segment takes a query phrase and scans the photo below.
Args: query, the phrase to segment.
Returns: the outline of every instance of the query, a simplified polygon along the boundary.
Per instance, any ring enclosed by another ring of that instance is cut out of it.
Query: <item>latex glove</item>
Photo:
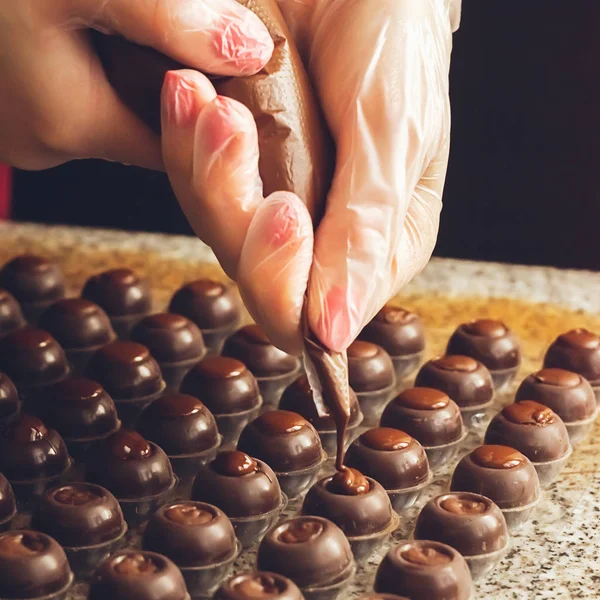
[[[207,72],[228,75],[241,75],[255,73],[269,60],[274,45],[264,25],[253,13],[231,0],[166,0],[158,1],[105,0],[7,0],[0,4],[0,160],[25,169],[47,168],[75,158],[94,157],[155,168],[163,168],[160,141],[121,102],[105,78],[102,67],[90,44],[87,29],[92,28],[108,33],[118,33],[140,44],[151,46],[175,59]]]
[[[448,8],[442,0],[315,0],[312,5],[296,2],[296,8],[309,27],[294,21],[296,33],[305,35],[305,50],[310,56],[310,69],[337,146],[337,166],[325,216],[314,237],[309,214],[293,194],[276,193],[264,201],[259,177],[256,129],[249,112],[233,101],[217,97],[208,80],[192,72],[169,73],[163,91],[163,153],[172,184],[195,231],[211,246],[228,274],[237,280],[248,309],[275,344],[292,353],[301,351],[300,314],[307,288],[310,324],[324,345],[342,352],[384,303],[425,265],[435,245],[447,159],[450,121],[448,87],[451,32]]]

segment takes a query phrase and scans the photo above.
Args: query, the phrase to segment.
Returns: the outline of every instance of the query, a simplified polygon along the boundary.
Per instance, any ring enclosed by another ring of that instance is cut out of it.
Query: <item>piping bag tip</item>
[[[303,360],[307,376],[312,392],[315,405],[319,416],[331,416],[336,424],[337,436],[336,470],[342,470],[344,461],[345,437],[351,414],[347,356],[346,352],[336,352],[325,347],[311,330],[308,321],[307,300],[305,299],[302,315],[302,326],[304,342]]]

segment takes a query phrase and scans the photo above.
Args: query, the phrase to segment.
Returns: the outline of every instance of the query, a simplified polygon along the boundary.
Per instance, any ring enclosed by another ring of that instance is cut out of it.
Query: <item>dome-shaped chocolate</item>
[[[164,383],[159,366],[146,347],[135,342],[123,341],[115,341],[103,347],[94,354],[90,361],[86,370],[86,377],[98,381],[113,398],[121,400],[145,397],[160,392],[164,387]]]
[[[226,451],[221,453],[212,461],[201,468],[195,480],[192,492],[192,499],[218,506],[229,518],[245,517],[267,513],[279,507],[281,503],[281,491],[276,477],[272,469],[263,461],[253,458],[241,451]]]
[[[274,346],[259,326],[252,324],[243,327],[227,339],[223,348],[222,355],[238,359],[245,364],[255,377],[271,377],[290,373],[296,371],[299,367],[299,360]]]
[[[313,516],[301,516],[289,519],[275,526],[268,532],[259,545],[257,556],[257,568],[282,574],[292,580],[299,588],[316,587],[323,587],[341,580],[350,575],[353,567],[353,556],[348,540],[337,526],[327,519]]]
[[[156,443],[170,456],[190,454],[201,452],[216,445],[219,438],[216,422],[212,414],[200,400],[192,396],[179,393],[166,393],[152,404],[141,414],[136,429],[147,439]]]
[[[0,288],[0,338],[14,330],[19,328],[25,326],[26,322],[19,304],[13,295],[7,290]]]
[[[233,288],[220,282],[208,279],[201,279],[189,283],[183,286],[174,294],[169,306],[169,312],[180,314],[191,320],[202,330],[210,330],[235,326],[241,317],[241,307]]]
[[[126,429],[122,429],[105,440],[98,441],[91,447],[86,459],[86,477],[89,481],[107,488],[119,499],[133,499],[156,495],[166,491],[173,484],[173,474],[170,462],[164,451],[155,444],[146,440],[136,432]]]
[[[299,414],[282,410],[266,412],[247,425],[243,430],[237,445],[238,449],[256,458],[264,461],[279,473],[291,472],[311,467],[321,462],[322,458],[322,446],[317,432],[313,426]]]
[[[115,339],[116,335],[113,330],[110,320],[102,308],[89,300],[78,298],[70,298],[57,301],[44,311],[39,320],[38,325],[41,329],[47,330],[65,349],[86,349],[104,345]]]
[[[149,522],[145,531],[142,543],[145,550],[160,552],[169,558],[180,567],[194,567],[211,565],[229,559],[236,551],[237,542],[233,527],[229,519],[221,509],[207,503],[190,501],[176,501],[160,508]]]
[[[181,572],[172,561],[160,554],[135,550],[123,550],[112,555],[104,561],[91,579],[88,600],[143,600],[147,599],[158,600],[189,600],[185,582]]]
[[[0,372],[0,422],[15,415],[20,410],[20,399],[16,387],[10,378],[4,373]]]
[[[99,486],[86,483],[78,482],[49,489],[40,498],[33,516],[32,527],[53,537],[64,547],[70,548],[97,545],[114,539],[120,535],[124,527],[123,513],[115,497],[107,490]]]
[[[304,597],[297,586],[289,579],[279,574],[260,571],[253,571],[235,575],[222,584],[215,593],[214,600],[304,600]]]
[[[254,376],[243,363],[235,359],[223,357],[208,357],[194,366],[185,377],[181,386],[181,392],[201,399],[213,414],[229,414],[251,409],[257,406],[260,401],[258,385]]]
[[[14,493],[10,484],[4,475],[0,472],[0,528],[6,529],[9,522],[16,513],[16,502]]]
[[[55,477],[65,472],[70,465],[69,455],[65,443],[59,434],[55,430],[48,428],[39,418],[26,414],[20,414],[0,435],[0,470],[12,483],[37,480]]]
[[[72,581],[72,576],[67,558],[64,551],[54,539],[43,533],[25,530],[0,533],[0,592],[3,598],[14,599],[45,597],[66,590]]]
[[[358,339],[350,345],[347,350],[349,383],[351,388],[358,393],[375,391],[387,388],[393,385],[395,381],[394,366],[389,354],[379,345]]]
[[[46,385],[65,377],[68,372],[67,360],[64,351],[57,341],[46,331],[29,327],[25,327],[14,331],[0,340],[0,370],[4,371],[12,380],[18,388],[22,386],[27,388],[42,385]]]
[[[356,439],[350,446],[346,455],[345,465],[356,469],[380,483],[387,490],[395,490],[409,488],[422,483],[428,479],[430,473],[427,456],[422,446],[414,439],[406,433],[396,429],[382,427],[368,430]]]
[[[582,328],[578,328],[559,335],[550,346],[544,358],[544,368],[559,368],[575,372],[583,376],[593,385],[600,383],[600,337],[594,333]]]

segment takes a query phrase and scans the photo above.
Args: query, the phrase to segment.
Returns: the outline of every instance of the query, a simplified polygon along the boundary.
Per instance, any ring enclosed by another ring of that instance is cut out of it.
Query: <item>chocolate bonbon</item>
[[[500,445],[481,445],[460,460],[453,473],[450,487],[451,491],[463,491],[477,493],[490,498],[502,511],[510,531],[514,531],[524,523],[530,516],[542,496],[537,472],[529,459],[515,449]]]
[[[330,593],[330,598],[335,598],[349,583],[355,571],[355,567],[352,552],[348,541],[341,530],[329,520],[319,517],[302,516],[289,519],[273,527],[262,540],[257,552],[257,568],[282,574],[292,580],[308,598],[326,588]]]
[[[218,354],[226,337],[237,328],[241,318],[241,305],[233,287],[212,279],[200,279],[186,284],[176,291],[170,302],[169,312],[180,314],[191,320],[200,328],[209,354]]]
[[[262,405],[262,401],[256,379],[245,365],[236,359],[218,356],[210,356],[196,364],[185,377],[181,386],[181,392],[199,398],[209,409],[215,417],[224,445],[235,444],[242,430],[259,412]]]
[[[265,462],[251,457],[242,451],[223,451],[199,471],[192,489],[192,499],[218,506],[231,519],[237,535],[245,548],[260,540],[268,528],[275,522],[286,503],[286,498],[282,494],[275,473]]]
[[[200,400],[192,396],[174,392],[168,392],[145,409],[138,420],[137,429],[145,438],[154,442],[166,452],[178,477],[183,480],[187,480],[195,476],[201,466],[215,457],[221,441],[214,416]]]
[[[223,347],[222,354],[239,360],[244,363],[257,379],[265,404],[276,406],[284,390],[298,375],[300,368],[300,363],[299,359],[286,353],[274,346],[259,326],[253,324],[242,327],[227,339]]]
[[[4,475],[0,473],[0,532],[8,529],[17,512],[15,495],[9,482]]]
[[[433,388],[415,387],[403,391],[386,406],[381,419],[381,426],[395,428],[404,431],[419,441],[426,451],[431,469],[435,469],[453,459],[456,455],[462,442],[467,434],[459,408],[449,397],[446,393]]]
[[[462,355],[447,355],[430,360],[422,366],[415,380],[415,386],[434,388],[446,393],[459,407],[466,425],[475,427],[479,426],[494,401],[494,386],[490,372],[485,365],[471,357]]]
[[[104,561],[95,573],[90,583],[88,600],[190,600],[190,596],[187,591],[186,584],[181,572],[173,562],[161,554],[146,551],[134,550],[123,550],[112,555]]]
[[[152,442],[146,440],[136,432],[126,429],[121,429],[110,437],[95,443],[86,454],[86,477],[88,481],[103,486],[112,492],[119,501],[126,519],[130,525],[136,526],[144,522],[164,502],[165,498],[175,485],[176,481],[169,459],[162,449]]]
[[[552,343],[545,354],[544,363],[544,368],[559,368],[575,372],[586,378],[593,387],[597,401],[600,405],[600,337],[594,333],[584,328],[577,328],[559,335]]]
[[[61,344],[75,372],[82,373],[85,369],[90,358],[94,352],[106,344],[117,338],[107,315],[101,307],[91,301],[79,298],[61,299],[53,304],[40,316],[38,326],[47,331]]]
[[[100,383],[113,399],[123,424],[130,427],[134,425],[141,411],[162,395],[166,387],[158,364],[145,346],[134,342],[118,340],[104,346],[93,355],[89,362],[85,372],[86,377]]]
[[[516,393],[515,400],[533,400],[547,406],[557,414],[564,422],[572,445],[576,444],[584,438],[593,426],[595,421],[598,410],[593,388],[584,377],[574,372],[556,368],[545,368],[530,375],[522,382]]]
[[[11,483],[17,497],[22,503],[26,504],[35,497],[40,495],[44,490],[66,476],[71,466],[71,460],[66,446],[60,435],[55,430],[48,428],[39,418],[26,414],[20,414],[0,435],[0,470]]]
[[[326,458],[318,433],[312,425],[300,415],[291,411],[278,410],[265,413],[250,423],[244,428],[237,445],[239,450],[270,465],[277,476],[282,490],[290,499],[295,498],[304,493],[316,479],[321,466]]]
[[[32,527],[51,536],[64,548],[72,569],[78,578],[89,576],[102,561],[112,552],[118,549],[123,542],[127,529],[121,509],[115,497],[107,490],[99,486],[87,483],[77,482],[48,489],[40,498],[33,513]]]
[[[382,427],[368,430],[361,435],[350,445],[346,457],[346,465],[355,469],[380,483],[388,494],[394,508],[398,511],[411,507],[417,500],[426,486],[431,482],[432,476],[425,450],[416,440],[403,431],[391,428]]]
[[[73,576],[65,553],[56,541],[44,533],[27,530],[19,530],[0,533],[0,591],[3,599],[58,600],[63,600],[73,581]]]
[[[233,562],[239,554],[240,546],[231,523],[227,516],[218,508],[206,503],[190,501],[176,501],[160,508],[149,522],[143,536],[142,545],[143,549],[162,553],[176,564],[180,569],[186,582],[187,588],[192,597],[204,595],[214,588],[229,574]]]
[[[498,320],[487,319],[477,319],[460,325],[452,335],[447,345],[446,354],[470,356],[484,364],[490,372],[496,389],[500,390],[513,380],[521,361],[520,345],[518,339],[504,323]]]
[[[373,479],[364,476],[355,469],[346,467],[331,476],[326,477],[314,484],[305,497],[302,507],[302,514],[319,516],[329,519],[339,527],[349,539],[356,560],[362,560],[371,555],[375,549],[383,543],[398,525],[398,519],[392,508],[389,497],[383,487]]]
[[[20,306],[14,296],[7,290],[0,288],[0,338],[14,330],[19,328],[25,326],[26,322]]]
[[[131,339],[147,347],[160,366],[163,376],[169,388],[175,391],[179,390],[183,378],[190,368],[204,357],[206,350],[201,331],[195,323],[180,315],[168,313],[157,313],[143,318],[133,329],[131,333]]]
[[[338,437],[335,420],[332,416],[319,416],[313,398],[313,394],[307,376],[303,375],[298,378],[284,391],[278,409],[298,413],[311,423],[319,433],[323,447],[328,455],[332,458],[336,456]],[[350,418],[346,428],[345,443],[351,440],[357,427],[361,424],[363,417],[356,394],[350,389]]]
[[[509,446],[516,449],[529,458],[536,469],[542,486],[548,485],[559,473],[572,451],[566,427],[558,415],[546,406],[530,400],[522,400],[509,405],[494,417],[487,428],[484,443]]]
[[[288,578],[276,573],[257,571],[251,571],[232,576],[219,587],[214,596],[214,600],[256,600],[261,598],[271,600],[304,600],[302,593],[298,587]]]
[[[468,492],[452,492],[435,497],[423,507],[417,519],[414,532],[414,538],[420,540],[434,540],[450,545],[461,553],[466,560],[474,580],[481,579],[490,573],[507,552],[509,544],[509,535],[505,519],[498,506],[485,496]]]
[[[108,270],[90,277],[85,284],[81,294],[82,297],[101,306],[109,317],[116,333],[122,339],[128,339],[131,330],[140,319],[151,311],[152,299],[148,280],[141,278],[133,271],[127,268],[117,268]]]
[[[400,382],[414,371],[420,362],[425,348],[425,342],[424,327],[421,319],[417,314],[403,308],[390,305],[385,305],[373,319],[362,331],[359,335],[359,339],[379,345],[391,356],[395,370],[397,382]]]
[[[391,549],[385,557],[377,570],[374,587],[377,593],[399,594],[414,600],[471,600],[474,595],[474,587],[467,563],[458,551],[448,545],[434,541],[415,540],[403,542]]]
[[[0,372],[0,425],[6,423],[16,416],[20,410],[21,404],[18,392],[12,380],[4,373]]]
[[[64,439],[71,453],[75,458],[79,458],[89,445],[96,440],[102,439],[115,432],[121,425],[117,415],[117,410],[112,399],[100,384],[92,380],[78,377],[73,377],[64,380],[52,386],[45,391],[38,407],[39,413],[48,425],[56,429]]]
[[[10,292],[18,301],[27,320],[30,324],[35,324],[43,311],[51,304],[65,295],[65,284],[64,275],[59,265],[48,258],[31,254],[22,254],[8,261],[0,270],[0,287],[4,288]]]

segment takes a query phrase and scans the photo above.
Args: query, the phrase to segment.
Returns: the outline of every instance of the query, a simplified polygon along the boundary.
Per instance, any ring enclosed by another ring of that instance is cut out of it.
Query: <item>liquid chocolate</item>
[[[305,600],[299,589],[290,579],[278,574],[259,571],[254,571],[246,573],[235,575],[222,584],[214,596],[215,600]]]

